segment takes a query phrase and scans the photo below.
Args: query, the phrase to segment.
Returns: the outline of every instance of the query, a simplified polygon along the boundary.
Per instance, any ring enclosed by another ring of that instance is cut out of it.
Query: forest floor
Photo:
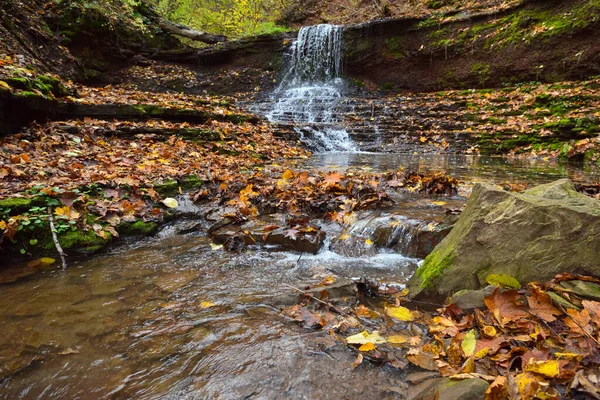
[[[277,77],[260,70],[225,70],[203,75],[192,68],[145,61],[115,74],[116,84],[92,88],[63,81],[58,76],[36,72],[43,67],[26,48],[24,61],[5,54],[0,60],[0,95],[8,99],[49,107],[59,116],[42,123],[34,123],[0,139],[0,242],[5,251],[27,258],[32,269],[56,262],[45,256],[57,254],[49,223],[53,219],[60,246],[67,252],[94,253],[121,236],[151,234],[172,217],[178,195],[187,194],[193,202],[210,205],[224,223],[238,223],[275,212],[287,214],[286,226],[268,226],[266,231],[282,228],[291,241],[319,230],[313,219],[350,224],[360,210],[386,207],[395,191],[409,191],[440,195],[456,193],[459,181],[440,172],[421,176],[401,169],[382,173],[324,172],[299,166],[310,155],[291,132],[236,107],[237,100],[255,98]],[[329,299],[328,289],[336,278],[326,279],[318,295],[303,295],[300,303],[282,311],[308,329],[330,331],[332,340],[345,343],[357,353],[354,369],[367,360],[403,370],[409,365],[455,381],[477,379],[485,382],[487,399],[524,398],[557,399],[568,395],[600,398],[598,367],[600,363],[600,308],[597,278],[563,275],[550,282],[524,286],[506,279],[491,283],[499,287],[486,297],[484,310],[464,311],[450,304],[433,311],[408,300],[406,292],[364,281],[359,283],[359,299]],[[584,82],[534,83],[496,89],[468,90],[378,96],[381,105],[396,112],[417,148],[430,152],[455,152],[453,139],[457,134],[469,137],[469,153],[513,154],[596,162],[600,155],[599,127],[600,79],[591,79]],[[322,11],[304,21],[365,20],[369,13],[386,13],[385,9],[341,10],[337,16],[328,16],[332,3],[326,3]],[[232,78],[253,90],[230,97],[205,94],[199,91],[229,85]],[[69,64],[70,56],[58,46],[61,64]],[[360,116],[348,116],[348,125],[364,123]],[[597,188],[582,188],[597,198]],[[451,6],[438,2],[442,12]],[[7,46],[23,47],[23,40]],[[501,2],[501,8],[516,2]],[[392,7],[387,13],[401,13]],[[488,2],[491,11],[497,2]]]

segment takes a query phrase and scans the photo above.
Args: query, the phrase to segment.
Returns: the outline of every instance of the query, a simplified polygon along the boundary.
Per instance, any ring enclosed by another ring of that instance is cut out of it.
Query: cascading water
[[[289,67],[281,84],[274,94],[275,104],[267,116],[271,121],[287,123],[293,123],[302,140],[317,152],[356,151],[356,147],[336,116],[341,105],[344,82],[341,77],[342,69],[342,26],[322,25],[304,27],[300,30],[297,40],[293,43]]]

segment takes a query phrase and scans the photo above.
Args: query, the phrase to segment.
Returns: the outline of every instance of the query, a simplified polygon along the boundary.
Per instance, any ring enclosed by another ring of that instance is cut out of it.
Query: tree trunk
[[[188,38],[192,40],[199,41],[210,44],[218,43],[227,41],[227,37],[222,35],[216,35],[195,30],[183,25],[161,19],[158,21],[159,25],[163,30],[172,34],[177,35]]]

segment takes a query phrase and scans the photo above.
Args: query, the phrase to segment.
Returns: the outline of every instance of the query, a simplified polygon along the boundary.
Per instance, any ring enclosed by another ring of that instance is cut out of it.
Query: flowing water
[[[342,43],[342,26],[322,25],[303,27],[300,31],[297,39],[292,45],[288,68],[280,86],[275,92],[272,109],[266,113],[269,120],[282,123],[295,123],[295,129],[299,136],[309,147],[317,152],[326,152],[355,151],[356,147],[337,117],[340,107],[344,107],[343,98],[344,82],[341,76],[343,64]]]
[[[166,226],[155,237],[121,244],[104,254],[81,259],[72,259],[66,272],[51,267],[24,277],[21,265],[0,268],[2,301],[0,307],[0,399],[70,398],[93,399],[159,398],[204,399],[280,399],[365,399],[402,398],[407,390],[404,374],[390,368],[368,364],[353,371],[350,367],[355,355],[339,343],[334,345],[326,332],[305,331],[279,314],[280,308],[293,303],[297,298],[288,285],[300,287],[316,283],[333,273],[339,280],[363,276],[389,283],[403,284],[420,261],[400,254],[410,232],[394,229],[375,255],[342,256],[326,246],[319,254],[310,256],[259,248],[240,254],[212,250],[206,232],[209,223],[198,216],[201,210],[182,199],[182,218]],[[414,169],[444,168],[477,181],[540,183],[567,176],[580,181],[598,180],[598,172],[541,161],[529,163],[490,158],[471,158],[440,156],[407,156],[400,160],[389,155],[361,154],[317,155],[306,164],[324,169],[370,169],[375,172],[402,164]],[[406,193],[393,209],[365,215],[355,226],[353,234],[373,234],[373,228],[397,218],[418,220],[443,215],[444,207],[433,207],[428,200]],[[340,233],[340,227],[325,225],[329,238]],[[443,200],[455,206],[463,205],[465,198],[457,197]]]
[[[152,238],[122,243],[101,255],[70,259],[67,272],[50,267],[38,271],[17,264],[0,268],[0,399],[160,399],[402,399],[408,391],[404,372],[367,363],[354,371],[350,368],[355,355],[324,332],[304,330],[280,314],[280,308],[294,303],[298,297],[288,285],[299,287],[314,284],[333,274],[341,281],[354,277],[364,277],[402,286],[421,261],[409,254],[411,231],[405,227],[441,217],[445,209],[420,196],[409,193],[399,193],[394,208],[366,213],[352,228],[353,236],[374,236],[380,226],[395,226],[379,242],[374,254],[345,254],[327,243],[318,254],[309,256],[266,248],[253,248],[238,254],[212,249],[206,231],[211,222],[201,217],[203,210],[181,197],[178,218]],[[352,153],[353,146],[336,120],[335,110],[342,99],[341,28],[328,25],[304,28],[293,47],[290,71],[276,94],[279,99],[271,114],[271,119],[293,121],[317,149],[339,151],[312,156],[302,167],[337,170],[384,171],[402,166],[407,170],[443,169],[464,180],[504,183],[543,183],[564,176],[579,181],[599,180],[598,171],[549,162],[446,155],[393,155]],[[330,238],[340,234],[342,229],[334,224],[322,226]],[[465,197],[443,198],[448,207],[461,207]]]

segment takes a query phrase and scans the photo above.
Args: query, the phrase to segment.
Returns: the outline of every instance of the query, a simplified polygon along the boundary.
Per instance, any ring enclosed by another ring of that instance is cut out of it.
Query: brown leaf
[[[425,353],[415,348],[411,348],[407,353],[406,358],[413,364],[419,367],[424,369],[433,371],[437,370],[437,365],[435,361],[434,356],[430,353]]]
[[[491,311],[501,325],[508,322],[517,320],[527,315],[527,312],[522,309],[519,301],[520,295],[516,290],[511,290],[502,292],[500,288],[496,287],[490,296],[485,297],[484,301],[489,311]]]
[[[555,316],[563,314],[562,312],[553,305],[550,296],[544,292],[536,286],[532,285],[531,290],[531,296],[527,296],[527,301],[530,308],[531,313],[532,313],[541,319],[546,322],[552,322],[556,320]]]

